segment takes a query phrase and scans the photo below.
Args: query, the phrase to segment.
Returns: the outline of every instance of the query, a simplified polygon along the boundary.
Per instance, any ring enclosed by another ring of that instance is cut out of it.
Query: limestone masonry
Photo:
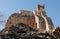
[[[5,26],[5,30],[3,31],[7,31],[9,28],[10,27],[19,23],[22,23],[33,27],[39,30],[40,31],[50,31],[54,29],[54,26],[50,17],[47,16],[45,10],[44,11],[45,6],[43,5],[37,5],[37,6],[36,10],[32,11],[33,12],[25,10],[21,10],[19,13],[15,13],[13,14],[9,17]]]

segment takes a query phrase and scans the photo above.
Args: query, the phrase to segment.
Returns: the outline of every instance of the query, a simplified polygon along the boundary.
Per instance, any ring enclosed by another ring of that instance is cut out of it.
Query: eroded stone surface
[[[52,23],[51,18],[47,16],[45,10],[44,10],[44,5],[38,5],[37,8],[34,12],[28,11],[27,10],[21,10],[21,12],[12,14],[10,17],[8,18],[6,25],[5,25],[5,29],[4,32],[7,31],[9,29],[9,27],[11,27],[13,25],[15,26],[16,24],[18,24],[18,23],[22,23],[33,27],[39,29],[39,31],[44,31],[45,29],[46,31],[53,30],[54,26],[53,23]],[[37,21],[36,19],[38,19]],[[36,17],[35,16],[36,16]],[[37,17],[37,18],[36,18]]]

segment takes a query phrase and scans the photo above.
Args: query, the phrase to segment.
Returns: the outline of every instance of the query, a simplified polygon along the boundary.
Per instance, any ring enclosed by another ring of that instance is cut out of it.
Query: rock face
[[[50,17],[47,16],[45,10],[44,9],[44,5],[38,5],[36,10],[34,12],[23,10],[20,11],[22,12],[12,14],[8,19],[6,25],[5,24],[5,28],[4,32],[8,30],[10,28],[8,27],[14,26],[19,23],[22,23],[33,27],[39,29],[37,30],[42,31],[47,30],[45,31],[53,30],[54,26]]]
[[[33,13],[29,11],[21,10],[21,13],[15,13],[10,16],[6,24],[5,31],[9,29],[9,27],[12,27],[10,26],[15,25],[19,23],[23,23],[27,25],[33,26],[34,28],[35,23],[35,19]]]

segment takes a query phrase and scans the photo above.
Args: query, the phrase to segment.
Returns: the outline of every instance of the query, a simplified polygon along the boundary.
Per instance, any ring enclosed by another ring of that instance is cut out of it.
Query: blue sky
[[[52,20],[54,25],[56,26],[60,25],[60,0],[0,0],[0,11],[1,13],[0,14],[3,14],[5,16],[2,18],[0,18],[0,20],[7,20],[10,15],[16,12],[19,12],[21,10],[25,10],[32,11],[36,9],[36,5],[39,4],[45,4],[45,8],[46,14],[50,17],[51,17]],[[0,30],[5,26],[0,24]]]

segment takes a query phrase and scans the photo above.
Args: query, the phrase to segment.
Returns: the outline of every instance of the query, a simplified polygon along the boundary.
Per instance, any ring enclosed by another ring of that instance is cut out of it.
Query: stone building
[[[9,28],[10,27],[13,25],[16,25],[18,23],[24,23],[25,24],[33,27],[39,29],[39,31],[42,31],[47,30],[45,31],[53,30],[54,26],[50,17],[47,16],[45,10],[44,11],[45,6],[43,5],[37,5],[37,6],[36,10],[32,12],[33,11],[21,10],[20,12],[12,14],[8,19],[5,26],[5,30],[3,31],[7,31]]]

